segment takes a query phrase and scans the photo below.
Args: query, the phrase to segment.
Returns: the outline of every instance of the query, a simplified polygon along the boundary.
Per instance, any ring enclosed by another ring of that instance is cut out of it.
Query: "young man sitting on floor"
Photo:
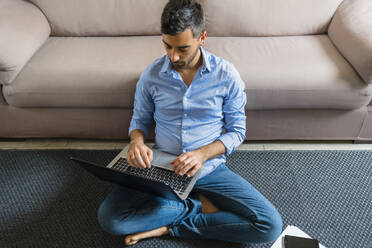
[[[178,155],[173,163],[176,174],[193,176],[200,167],[202,171],[189,197],[182,202],[173,201],[154,195],[122,187],[118,187],[111,192],[100,206],[98,213],[99,222],[103,229],[115,235],[126,235],[125,242],[128,245],[134,244],[141,239],[168,234],[175,237],[195,239],[215,239],[233,242],[272,242],[279,236],[282,230],[282,221],[278,212],[272,204],[246,180],[233,172],[225,165],[226,157],[245,140],[246,123],[245,110],[246,96],[244,92],[244,83],[235,67],[229,62],[206,51],[202,47],[206,40],[205,19],[201,5],[192,0],[170,0],[164,8],[161,19],[162,41],[167,54],[156,60],[143,71],[136,87],[134,110],[129,130],[130,138],[130,147],[127,154],[127,160],[134,167],[149,168],[152,160],[152,151],[144,142],[144,135],[148,134],[148,129],[154,118],[156,125],[155,148]]]

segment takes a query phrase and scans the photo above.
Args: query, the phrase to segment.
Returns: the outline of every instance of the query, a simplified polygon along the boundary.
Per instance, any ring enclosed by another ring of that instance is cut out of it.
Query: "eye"
[[[179,48],[179,51],[184,52],[188,51],[187,50],[187,48]]]

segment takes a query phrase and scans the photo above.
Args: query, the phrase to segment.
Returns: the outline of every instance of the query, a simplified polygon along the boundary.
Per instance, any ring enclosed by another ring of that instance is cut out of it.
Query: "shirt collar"
[[[206,52],[202,46],[200,48],[202,55],[203,59],[202,72],[206,71],[206,69],[209,73],[211,71],[210,64],[210,60],[209,62],[210,57],[207,51]]]
[[[202,72],[206,71],[209,72],[211,71],[209,59],[209,55],[207,51],[206,52],[202,46],[200,48],[203,60],[203,62],[201,70]],[[166,73],[170,73],[172,69],[173,70],[170,59],[169,59],[168,55],[165,55],[165,60],[161,68],[160,72]]]

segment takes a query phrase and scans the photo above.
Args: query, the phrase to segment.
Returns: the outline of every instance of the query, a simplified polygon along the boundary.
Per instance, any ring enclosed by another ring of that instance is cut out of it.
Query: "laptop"
[[[151,163],[151,168],[137,168],[130,165],[126,159],[127,149],[125,148],[106,166],[105,166],[81,159],[74,157],[69,158],[78,164],[87,171],[102,180],[107,181],[122,186],[137,190],[154,194],[171,200],[182,201],[188,197],[201,172],[201,168],[191,177],[183,176],[176,174],[173,169],[173,165],[169,163],[178,156],[152,148],[153,154],[153,160]]]

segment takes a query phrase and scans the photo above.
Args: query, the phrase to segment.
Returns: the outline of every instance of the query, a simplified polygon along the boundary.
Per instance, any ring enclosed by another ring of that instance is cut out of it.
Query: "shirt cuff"
[[[236,145],[237,141],[238,138],[236,134],[232,132],[228,133],[226,133],[220,136],[217,140],[220,140],[224,145],[226,149],[226,155],[230,155],[235,149],[235,147],[239,145],[240,143]]]

